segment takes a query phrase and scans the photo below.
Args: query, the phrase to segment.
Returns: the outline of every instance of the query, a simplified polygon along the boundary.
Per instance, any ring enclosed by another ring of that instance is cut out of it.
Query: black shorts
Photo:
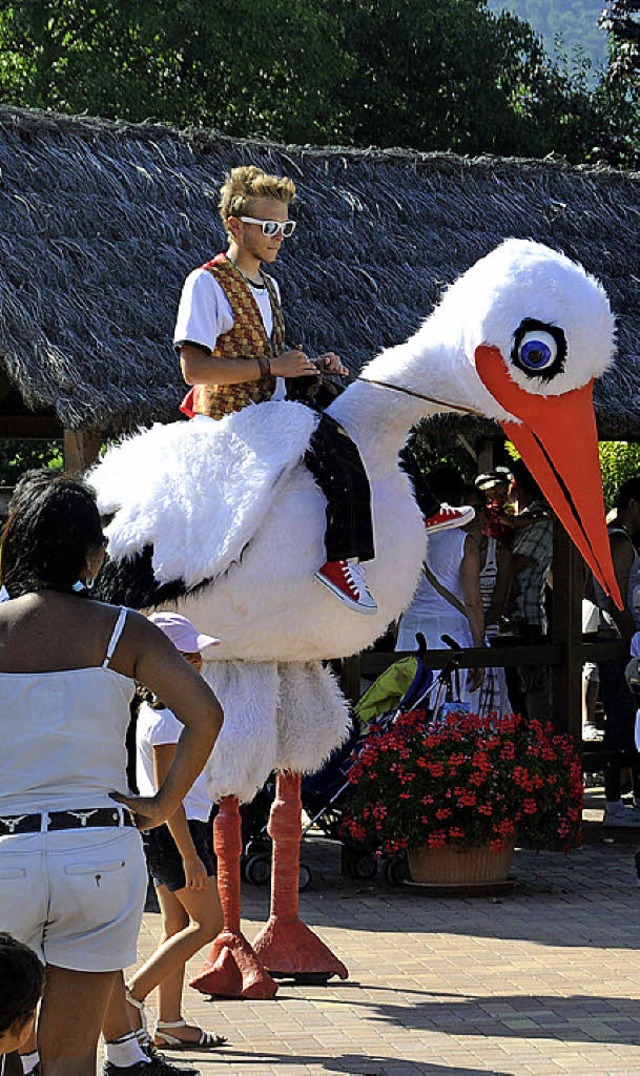
[[[142,834],[145,854],[149,871],[155,886],[163,885],[172,893],[186,887],[186,881],[182,858],[166,824]],[[212,827],[210,823],[198,820],[188,820],[188,826],[197,854],[205,866],[208,876],[213,876],[216,872],[212,844]]]

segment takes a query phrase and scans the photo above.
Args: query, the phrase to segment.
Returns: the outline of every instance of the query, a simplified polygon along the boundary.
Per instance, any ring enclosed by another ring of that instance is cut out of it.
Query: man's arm
[[[187,385],[229,385],[257,381],[262,375],[262,367],[258,359],[252,357],[233,359],[215,357],[201,346],[188,343],[184,343],[180,348],[180,359],[182,374]],[[275,376],[293,378],[317,374],[317,368],[303,351],[291,350],[269,360],[270,371]],[[262,365],[268,360],[262,359]]]

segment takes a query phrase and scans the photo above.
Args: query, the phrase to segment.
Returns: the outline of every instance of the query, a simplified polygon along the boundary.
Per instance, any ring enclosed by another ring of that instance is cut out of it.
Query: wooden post
[[[560,730],[568,732],[577,744],[582,742],[582,604],[584,567],[581,556],[559,522],[554,519],[553,574],[553,612],[552,641],[562,647],[563,656],[561,662],[552,668],[552,689],[555,723]]]
[[[85,471],[98,460],[102,439],[102,431],[96,429],[80,430],[71,431],[64,429],[64,466],[66,471],[72,474]]]

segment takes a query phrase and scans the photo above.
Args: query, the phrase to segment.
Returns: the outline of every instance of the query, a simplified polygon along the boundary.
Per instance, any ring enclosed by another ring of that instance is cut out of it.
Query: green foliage
[[[14,486],[21,474],[28,470],[46,467],[56,471],[63,471],[62,441],[26,440],[0,440],[0,485]]]
[[[601,442],[599,446],[600,464],[601,468],[605,505],[607,512],[612,508],[617,490],[626,480],[640,475],[640,444],[620,441],[614,442]]]
[[[600,111],[611,103],[588,90],[583,77],[570,75],[550,61],[534,31],[511,13],[493,15],[482,0],[275,0],[177,0],[166,6],[151,0],[0,0],[0,98],[4,103],[137,121],[151,119],[181,126],[202,125],[236,136],[268,137],[279,141],[413,147],[417,149],[542,156],[554,150],[575,161],[586,159],[603,120]],[[610,125],[629,121],[626,110],[618,108],[607,119]]]
[[[607,35],[597,26],[604,0],[488,0],[488,8],[496,14],[506,9],[528,23],[542,38],[549,53],[567,54],[580,64],[582,57],[586,58],[590,66],[602,68],[607,62]]]

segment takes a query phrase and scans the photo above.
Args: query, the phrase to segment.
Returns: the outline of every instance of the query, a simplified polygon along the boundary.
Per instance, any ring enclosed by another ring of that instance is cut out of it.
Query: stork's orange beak
[[[476,368],[481,381],[500,405],[522,423],[503,421],[501,425],[506,435],[515,445],[549,503],[604,590],[619,608],[623,607],[611,557],[609,538],[606,527],[592,390],[593,382],[562,395],[548,396],[526,392],[510,378],[499,350],[482,344],[475,351]]]

